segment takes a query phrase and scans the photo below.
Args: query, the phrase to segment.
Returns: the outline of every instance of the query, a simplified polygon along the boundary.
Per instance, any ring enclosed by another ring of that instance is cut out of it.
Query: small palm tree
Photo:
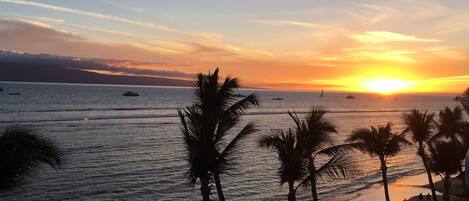
[[[209,200],[210,191],[209,186],[210,179],[213,174],[219,199],[223,201],[224,197],[219,175],[227,171],[233,167],[235,157],[234,154],[241,140],[250,134],[256,131],[254,123],[249,123],[240,130],[230,142],[225,143],[225,138],[230,134],[230,130],[238,125],[241,116],[245,110],[252,106],[258,105],[257,97],[254,93],[240,100],[235,99],[235,90],[240,87],[236,78],[226,77],[223,83],[219,83],[218,69],[216,69],[213,74],[198,74],[194,89],[194,93],[196,97],[193,105],[178,111],[182,125],[181,129],[188,154],[189,170],[189,179],[193,185],[199,177],[201,184],[201,192],[204,200]]]
[[[389,193],[388,189],[387,172],[387,167],[386,163],[388,158],[397,155],[401,150],[402,146],[409,146],[412,144],[402,136],[404,134],[396,135],[392,133],[392,126],[389,122],[386,126],[373,127],[369,128],[363,128],[354,130],[348,140],[350,142],[357,143],[357,149],[372,156],[376,156],[379,158],[380,162],[381,169],[384,187],[386,201],[390,201]]]
[[[459,172],[461,165],[461,155],[464,155],[461,144],[459,142],[455,142],[451,140],[452,141],[437,141],[432,143],[429,148],[430,152],[429,162],[431,170],[436,174],[440,175],[442,179],[444,185],[444,189],[443,198],[445,201],[449,201],[450,199],[451,175],[457,174]]]
[[[307,168],[310,174],[300,183],[311,185],[312,197],[314,201],[318,201],[317,186],[317,179],[326,180],[347,178],[347,172],[345,166],[340,159],[344,153],[348,152],[354,147],[351,145],[342,145],[334,146],[330,134],[337,133],[336,128],[332,123],[325,118],[326,111],[318,107],[314,107],[306,116],[304,119],[300,119],[295,113],[289,113],[295,124],[295,129],[298,140],[298,145],[302,150],[304,159],[307,163]],[[329,161],[319,166],[316,165],[315,159],[320,155],[329,157]]]
[[[46,163],[56,169],[62,166],[62,154],[53,142],[36,135],[32,129],[15,123],[4,123],[0,125],[0,191],[10,189],[17,186],[23,182],[27,176],[31,174],[42,163]]]
[[[421,159],[426,170],[430,188],[432,192],[433,201],[437,201],[436,193],[432,177],[425,150],[428,143],[432,136],[434,126],[433,121],[434,123],[434,113],[428,113],[427,111],[423,112],[419,111],[415,109],[408,113],[403,113],[403,120],[406,127],[406,131],[411,133],[413,142],[417,144],[417,154]]]
[[[270,131],[270,135],[263,136],[259,141],[259,146],[265,148],[269,148],[278,154],[278,159],[280,162],[280,166],[278,172],[280,179],[280,184],[288,183],[289,190],[288,197],[288,201],[293,201],[296,199],[296,195],[295,181],[299,181],[301,179],[305,176],[307,171],[305,167],[305,162],[302,157],[303,153],[300,147],[298,147],[298,143],[297,138],[294,132],[290,128],[285,132],[281,130],[277,129],[273,129]]]

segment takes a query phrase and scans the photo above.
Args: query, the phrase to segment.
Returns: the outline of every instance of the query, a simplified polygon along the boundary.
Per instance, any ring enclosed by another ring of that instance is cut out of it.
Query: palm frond
[[[41,163],[45,163],[56,169],[60,168],[63,162],[62,154],[59,148],[51,141],[45,138],[36,135],[32,129],[15,123],[8,123],[1,126],[0,127],[0,189],[3,190],[11,188],[23,182],[25,178],[33,172]]]

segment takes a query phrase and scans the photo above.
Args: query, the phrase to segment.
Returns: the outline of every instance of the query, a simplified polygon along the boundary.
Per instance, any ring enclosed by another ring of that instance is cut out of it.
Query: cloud
[[[319,24],[312,23],[299,21],[285,20],[255,20],[255,22],[263,24],[274,25],[287,25],[300,27],[307,28],[316,28],[322,26]]]
[[[52,10],[57,11],[76,14],[90,17],[102,19],[109,20],[121,23],[139,26],[158,31],[165,32],[169,32],[182,34],[186,35],[195,36],[206,38],[210,38],[217,37],[218,34],[209,33],[193,32],[189,32],[175,29],[164,26],[151,23],[143,21],[133,20],[125,18],[93,12],[80,10],[59,6],[54,5],[35,2],[26,1],[18,0],[0,0],[0,2],[31,6]]]
[[[438,42],[441,40],[434,39],[418,38],[414,36],[410,35],[406,35],[398,33],[383,31],[368,31],[370,32],[366,32],[363,34],[351,34],[347,36],[350,37],[350,38],[360,42],[367,43],[379,43],[398,42]]]

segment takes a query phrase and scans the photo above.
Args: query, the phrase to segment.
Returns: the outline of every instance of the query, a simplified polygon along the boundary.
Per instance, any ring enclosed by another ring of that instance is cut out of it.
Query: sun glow
[[[413,85],[413,82],[409,81],[405,81],[397,79],[375,79],[373,80],[367,81],[363,83],[362,83],[361,87],[366,90],[370,92],[374,92],[382,94],[390,94],[401,91],[405,91],[407,89],[412,85]]]

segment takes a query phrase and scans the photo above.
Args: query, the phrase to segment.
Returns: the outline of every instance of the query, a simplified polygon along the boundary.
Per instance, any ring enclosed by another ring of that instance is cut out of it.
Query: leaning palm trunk
[[[469,196],[466,182],[464,175],[464,172],[461,165],[459,168],[459,174],[461,177],[463,191],[463,195],[467,197],[466,201],[467,200],[469,200]]]
[[[214,178],[216,186],[217,193],[220,201],[225,201],[225,200],[221,184],[220,180],[219,175],[217,172],[215,175],[214,173]]]
[[[313,201],[318,201],[317,188],[316,169],[316,167],[314,165],[314,161],[310,156],[310,163],[309,168],[310,180],[312,195]]]
[[[200,178],[201,186],[201,192],[203,199],[203,201],[210,201],[210,194],[209,183],[209,179],[206,177],[202,177]]]
[[[388,187],[387,172],[387,168],[386,163],[384,159],[381,159],[381,167],[383,183],[384,187],[385,197],[386,201],[390,201],[390,199]]]
[[[288,201],[295,201],[296,199],[296,189],[294,187],[294,181],[288,181],[289,189],[288,197]]]
[[[450,201],[450,188],[451,184],[450,177],[449,175],[445,175],[444,180],[443,178],[444,187],[443,200],[446,201]]]
[[[437,201],[437,198],[435,189],[432,177],[430,168],[426,157],[424,151],[423,144],[421,143],[419,143],[419,147],[418,154],[421,158],[425,168],[427,175],[429,183],[430,188],[432,193],[432,197],[433,201]]]

